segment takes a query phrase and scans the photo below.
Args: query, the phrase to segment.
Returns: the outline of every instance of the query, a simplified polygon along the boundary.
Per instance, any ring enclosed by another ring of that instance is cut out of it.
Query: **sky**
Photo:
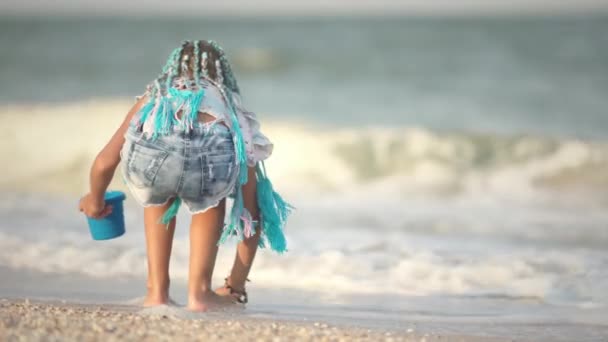
[[[132,15],[160,15],[164,14],[177,15],[211,15],[215,14],[230,15],[298,15],[387,14],[499,14],[522,13],[571,13],[608,12],[608,0],[416,0],[257,0],[52,0],[0,0],[0,14],[9,15]]]

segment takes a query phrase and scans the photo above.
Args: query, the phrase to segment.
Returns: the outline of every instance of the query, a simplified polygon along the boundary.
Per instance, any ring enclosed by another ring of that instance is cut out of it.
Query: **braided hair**
[[[152,98],[160,96],[166,96],[173,83],[177,79],[181,79],[190,82],[185,82],[187,89],[196,89],[201,76],[225,87],[230,91],[239,94],[240,92],[237,82],[227,58],[222,48],[215,41],[209,40],[199,40],[193,41],[185,40],[181,46],[173,50],[158,77],[147,86],[146,95]]]
[[[191,129],[198,118],[198,108],[204,96],[204,91],[200,81],[205,80],[218,88],[234,113],[235,107],[233,94],[241,94],[237,82],[227,58],[222,48],[215,41],[207,40],[187,41],[183,42],[181,46],[173,50],[157,78],[148,85],[144,94],[149,99],[139,112],[136,123],[144,132],[153,138],[163,134],[168,134],[173,126],[179,126],[185,129]],[[239,130],[236,117],[233,113],[233,130]],[[237,145],[241,145],[241,140],[239,136]],[[175,88],[178,84],[180,89]]]

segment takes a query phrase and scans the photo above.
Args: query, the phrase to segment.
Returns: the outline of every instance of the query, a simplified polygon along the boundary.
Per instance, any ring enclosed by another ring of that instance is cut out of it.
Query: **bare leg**
[[[260,230],[258,229],[255,235],[249,238],[244,240],[237,245],[237,250],[234,263],[228,280],[228,284],[235,290],[240,291],[245,291],[245,283],[250,272],[256,253],[260,236]],[[230,293],[226,288],[218,288],[218,294],[225,295]]]
[[[188,292],[188,309],[195,311],[205,311],[224,304],[230,304],[230,302],[216,295],[211,289],[211,282],[218,249],[217,243],[219,239],[225,211],[225,200],[222,200],[217,207],[210,209],[203,213],[193,215],[190,232],[190,252],[189,269]]]
[[[160,218],[173,201],[171,201],[165,205],[156,207],[148,207],[144,209],[144,218],[146,242],[148,267],[147,290],[147,294],[144,301],[144,306],[153,306],[169,303],[169,287],[170,283],[169,274],[169,264],[176,222],[175,218],[170,222],[169,227],[158,222]]]
[[[261,227],[259,226],[256,231],[255,235],[242,241],[238,244],[234,263],[227,282],[235,290],[240,291],[244,291],[246,281],[252,266],[257,250],[260,237]],[[251,167],[248,170],[248,182],[243,187],[243,193],[245,206],[249,211],[254,219],[259,219],[259,217],[256,194],[256,183],[255,168]],[[215,289],[219,295],[229,295],[230,291],[225,287]]]

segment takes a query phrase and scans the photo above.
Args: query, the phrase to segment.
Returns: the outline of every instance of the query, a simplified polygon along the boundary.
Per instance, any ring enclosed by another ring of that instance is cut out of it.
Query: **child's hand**
[[[106,206],[105,201],[102,200],[100,201],[96,199],[89,193],[81,198],[79,205],[79,210],[87,216],[92,218],[99,219],[108,216],[112,211],[112,206]]]

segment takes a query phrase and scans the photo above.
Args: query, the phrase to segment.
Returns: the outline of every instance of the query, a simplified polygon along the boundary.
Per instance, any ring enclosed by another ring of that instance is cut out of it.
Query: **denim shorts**
[[[193,129],[186,131],[175,127],[169,135],[161,135],[153,139],[147,137],[133,126],[129,128],[125,136],[125,143],[121,151],[122,163],[121,169],[123,178],[137,202],[145,207],[166,204],[171,198],[180,197],[191,213],[199,213],[216,206],[233,191],[237,178],[235,149],[231,133],[227,127],[214,122],[205,124],[199,123]]]

